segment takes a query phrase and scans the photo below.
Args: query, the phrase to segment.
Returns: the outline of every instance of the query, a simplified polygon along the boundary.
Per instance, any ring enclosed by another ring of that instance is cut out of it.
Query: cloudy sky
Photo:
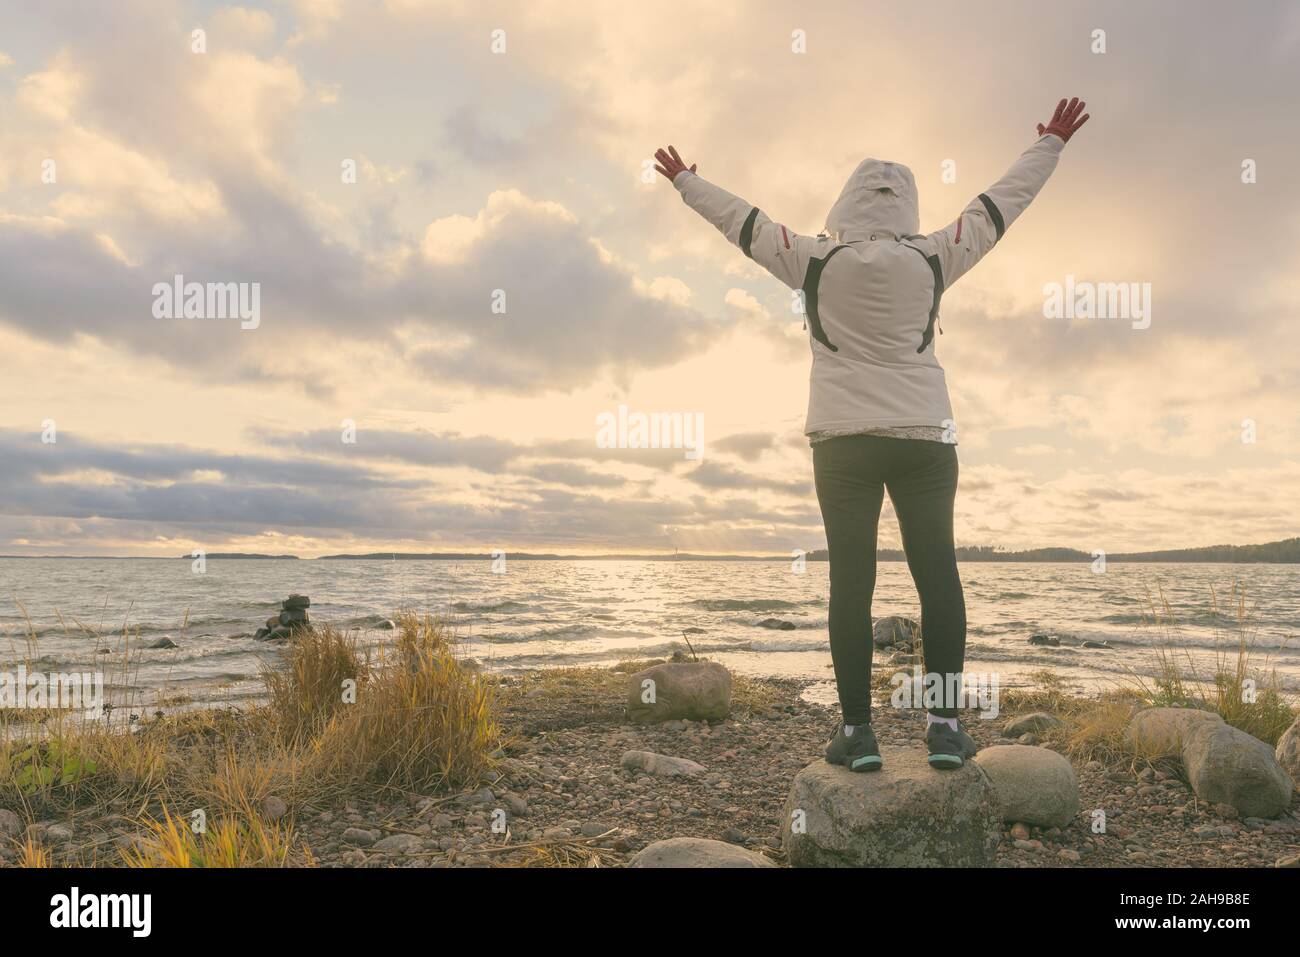
[[[1300,531],[1299,178],[1300,6],[1290,3],[999,3],[563,2],[291,0],[234,6],[189,0],[119,0],[113,4],[53,1],[0,7],[0,553],[174,555],[196,548],[316,554],[348,550],[473,550],[781,552],[824,544],[803,434],[809,350],[788,290],[743,257],[644,168],[656,147],[671,142],[706,175],[800,232],[818,233],[844,179],[867,154],[909,164],[920,187],[923,231],[944,226],[1026,148],[1060,96],[1082,95],[1092,115],[1039,198],[988,259],[945,295],[939,352],[953,396],[962,464],[956,533],[961,544],[1128,549],[1271,541]],[[599,447],[596,420],[618,409],[703,414],[705,454]],[[1152,321],[1044,318],[1044,285],[1076,281],[1151,283]],[[154,285],[185,280],[259,284],[260,321],[156,317]],[[881,544],[898,540],[888,506]]]

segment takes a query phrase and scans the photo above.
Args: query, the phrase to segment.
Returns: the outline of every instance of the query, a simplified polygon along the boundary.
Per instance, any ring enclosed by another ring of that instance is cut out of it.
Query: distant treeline
[[[1265,563],[1300,563],[1300,536],[1256,545],[1225,545],[1143,552],[1107,552],[1107,562]],[[616,554],[566,555],[545,553],[507,552],[507,560],[605,561],[791,561],[792,555],[718,555],[684,553],[664,554]],[[966,562],[1093,562],[1092,553],[1070,548],[1042,548],[1014,551],[994,546],[961,546],[956,549],[958,561]],[[402,561],[423,560],[486,561],[494,557],[488,552],[450,552],[430,553],[380,552],[359,554],[342,554],[319,556],[325,560],[367,560]],[[295,555],[232,553],[207,553],[207,559],[298,559]],[[881,549],[877,554],[880,561],[905,561],[905,554],[899,549]],[[828,553],[824,548],[806,552],[808,561],[827,561]],[[60,556],[0,556],[5,557],[64,557]],[[180,556],[189,560],[191,554]]]
[[[274,560],[287,559],[298,560],[298,556],[289,554],[284,554],[272,555],[252,553],[240,553],[236,552],[224,553],[205,553],[205,559],[261,559]],[[181,556],[188,559],[194,557],[192,553]]]
[[[1199,548],[1109,555],[1107,560],[1159,562],[1181,561],[1186,562],[1243,563],[1300,563],[1300,536],[1274,542],[1256,545],[1218,545]]]

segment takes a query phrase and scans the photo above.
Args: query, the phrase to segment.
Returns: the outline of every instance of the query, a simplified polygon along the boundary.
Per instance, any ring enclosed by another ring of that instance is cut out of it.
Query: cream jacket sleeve
[[[945,288],[949,288],[988,253],[1037,195],[1056,167],[1064,142],[1054,134],[1046,134],[1024,152],[1001,179],[971,201],[959,217],[945,228],[926,237],[940,261]]]
[[[798,235],[783,225],[774,221],[756,207],[694,173],[683,171],[672,181],[680,193],[684,202],[717,228],[726,239],[788,286],[797,289],[802,285],[815,238]]]

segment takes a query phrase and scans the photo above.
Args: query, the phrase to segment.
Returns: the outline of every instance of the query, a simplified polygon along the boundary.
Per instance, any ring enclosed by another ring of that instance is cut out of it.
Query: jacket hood
[[[861,162],[846,182],[839,197],[829,212],[826,222],[827,230],[841,242],[868,240],[874,235],[889,234],[895,239],[919,233],[918,193],[912,171],[902,164],[868,158]]]

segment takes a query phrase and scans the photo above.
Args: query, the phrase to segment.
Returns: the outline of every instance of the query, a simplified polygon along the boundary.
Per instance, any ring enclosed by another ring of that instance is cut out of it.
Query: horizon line
[[[305,557],[296,554],[229,551],[215,551],[203,554],[205,559],[223,560],[310,561],[343,560],[492,560],[496,554],[517,560],[729,561],[792,561],[800,556],[792,553],[753,552],[749,553],[639,552],[615,551],[599,553],[585,552],[565,553],[544,551],[530,552],[496,548],[485,552],[456,550],[420,552],[389,550],[361,552],[334,552]],[[1016,561],[1083,561],[1096,559],[1098,553],[1066,546],[1041,546],[1023,549],[1009,549],[988,545],[956,546],[960,561],[995,561],[1000,558]],[[1177,560],[1171,556],[1226,550],[1236,552],[1294,547],[1295,555],[1277,563],[1300,562],[1300,536],[1266,542],[1241,545],[1228,544],[1126,551],[1104,552],[1106,561],[1141,560]],[[0,559],[118,560],[194,560],[197,556],[190,553],[179,555],[49,554],[0,554]],[[815,561],[826,560],[827,548],[804,550],[803,557]],[[899,560],[885,555],[903,556],[902,548],[889,547],[877,549],[882,560]],[[1255,559],[1256,563],[1270,563],[1269,559]]]

